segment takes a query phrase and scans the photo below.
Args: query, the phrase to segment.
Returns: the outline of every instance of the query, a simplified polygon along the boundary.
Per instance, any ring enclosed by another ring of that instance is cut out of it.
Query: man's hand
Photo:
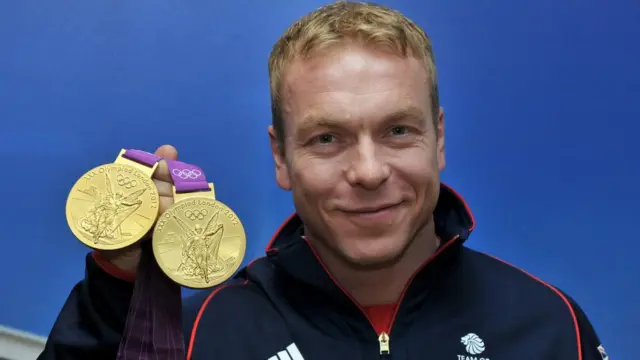
[[[102,257],[121,269],[128,272],[135,272],[140,260],[141,248],[140,241],[124,249],[105,251],[107,250],[100,251]],[[153,176],[153,180],[158,190],[160,198],[159,199],[160,206],[159,215],[163,213],[174,203],[172,189],[173,183],[166,161],[161,160]],[[177,160],[177,151],[172,145],[163,145],[156,150],[155,155],[164,159]],[[148,240],[153,230],[141,241]]]

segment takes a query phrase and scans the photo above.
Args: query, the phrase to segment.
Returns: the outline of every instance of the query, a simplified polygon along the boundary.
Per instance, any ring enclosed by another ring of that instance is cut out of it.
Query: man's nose
[[[390,169],[387,163],[377,150],[376,145],[372,140],[369,139],[360,141],[354,149],[353,160],[347,173],[347,179],[353,186],[357,186],[369,190],[374,190],[381,186],[390,176]]]

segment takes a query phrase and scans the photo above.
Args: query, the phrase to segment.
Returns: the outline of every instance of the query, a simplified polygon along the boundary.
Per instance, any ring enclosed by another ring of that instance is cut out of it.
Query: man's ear
[[[439,171],[442,172],[446,165],[445,147],[444,110],[441,106],[438,115],[437,123],[436,127],[437,143],[437,156]]]
[[[269,126],[268,131],[270,142],[271,149],[275,164],[276,180],[278,184],[282,189],[287,190],[291,190],[291,184],[290,173],[288,168],[288,164],[285,157],[284,152],[284,148],[280,148],[284,145],[284,139],[280,140],[279,136],[282,134],[277,134],[274,129],[273,126]]]

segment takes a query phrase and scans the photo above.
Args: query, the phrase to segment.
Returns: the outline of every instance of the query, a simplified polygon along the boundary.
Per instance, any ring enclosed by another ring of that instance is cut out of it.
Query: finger
[[[163,145],[157,148],[155,154],[155,155],[160,157],[163,158],[171,160],[177,160],[178,154],[177,149],[171,145],[166,144],[168,145]]]
[[[173,196],[173,184],[169,182],[153,179],[155,185],[157,189],[160,196]]]
[[[158,180],[161,182],[172,183],[173,181],[169,171],[168,166],[165,160],[160,160],[158,163],[158,168],[157,166],[156,170],[153,175],[153,178]]]
[[[167,182],[172,183],[172,181],[166,161],[160,160],[158,166],[153,177],[156,179]],[[177,160],[177,150],[173,146],[169,145],[163,145],[156,150],[155,155],[164,158],[162,159]]]

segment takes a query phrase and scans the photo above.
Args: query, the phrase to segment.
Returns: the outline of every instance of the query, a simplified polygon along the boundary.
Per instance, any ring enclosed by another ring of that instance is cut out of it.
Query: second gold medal
[[[155,226],[152,240],[154,254],[159,266],[169,278],[183,286],[190,288],[207,288],[220,284],[232,276],[241,265],[246,251],[246,236],[243,226],[238,217],[229,207],[216,199],[213,184],[208,182],[201,168],[181,162],[168,160],[167,163],[174,182],[174,204],[160,216]]]

